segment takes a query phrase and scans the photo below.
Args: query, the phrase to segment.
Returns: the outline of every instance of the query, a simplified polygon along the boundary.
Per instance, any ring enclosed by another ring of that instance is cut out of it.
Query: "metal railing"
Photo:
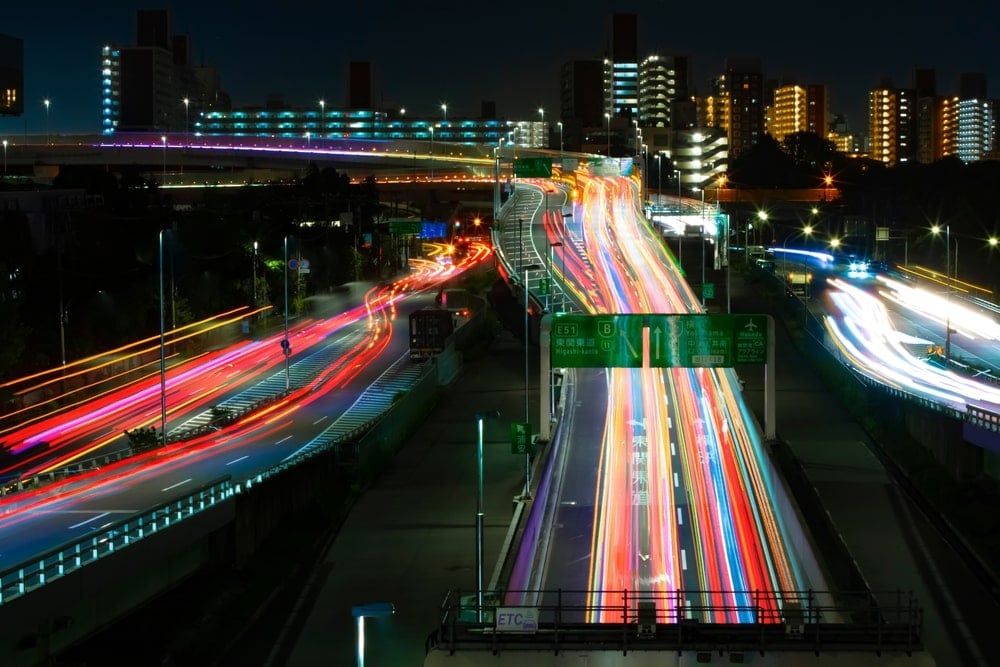
[[[525,650],[560,652],[570,650],[696,650],[725,649],[731,651],[831,651],[913,652],[922,650],[923,613],[911,592],[853,593],[806,591],[701,591],[679,590],[666,592],[562,590],[492,592],[484,596],[483,608],[477,607],[477,595],[455,591],[448,592],[440,608],[440,625],[429,638],[426,649],[450,652]],[[712,620],[736,615],[748,617],[748,622],[716,622]],[[608,619],[602,622],[589,622],[595,618]]]
[[[187,495],[125,519],[107,524],[83,537],[72,540],[9,569],[0,571],[0,607],[58,579],[112,554],[138,541],[169,528],[231,498],[235,492],[230,478],[226,477],[211,483]]]

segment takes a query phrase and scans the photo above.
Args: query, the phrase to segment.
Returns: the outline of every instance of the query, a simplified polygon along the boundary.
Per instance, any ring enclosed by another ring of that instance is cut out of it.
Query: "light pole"
[[[311,133],[307,130],[304,135],[307,141],[307,148],[311,147]]]
[[[607,156],[610,157],[611,145],[611,113],[604,113],[605,117],[607,121]]]
[[[530,303],[529,272],[542,269],[537,263],[522,267],[524,279],[524,330],[525,372],[524,401],[524,423],[529,425],[529,396],[528,392],[529,386],[529,309]],[[530,487],[530,456],[529,451],[531,447],[530,439],[531,435],[529,426],[527,436],[529,440],[525,447],[525,484],[522,498],[526,500],[531,498]]]
[[[944,352],[945,361],[950,360],[950,350],[951,334],[950,317],[952,282],[951,245],[950,236],[950,223],[944,226],[946,242],[946,268],[947,298],[948,302],[946,308],[946,334]],[[940,225],[934,224],[931,229],[932,233],[938,235],[942,229]],[[958,251],[956,238],[955,258],[956,275],[957,273],[957,255]]]
[[[189,135],[189,107],[190,101],[188,97],[184,97],[182,101],[185,107],[185,135]]]
[[[320,135],[321,139],[325,133],[325,100],[319,99],[319,105],[321,110],[320,115]]]
[[[547,129],[544,125],[544,108],[540,106],[537,110],[540,116],[540,120],[543,125],[544,141],[544,147],[547,148],[549,147],[548,133]]]
[[[563,159],[564,145],[563,136],[564,138],[563,131],[563,124],[560,120],[557,124],[559,130],[560,138],[560,168],[562,167]]]
[[[832,182],[832,176],[828,174],[825,175],[823,180],[824,184],[823,198],[823,202],[826,202],[828,197],[828,189]]]
[[[487,418],[500,416],[498,410],[490,414],[476,413],[477,429],[476,463],[477,477],[477,498],[475,523],[476,543],[477,618],[478,622],[482,622],[483,607],[484,603],[483,595],[484,524],[484,423]]]
[[[658,152],[654,157],[657,163],[658,178],[657,187],[657,206],[659,206],[661,201],[662,166],[662,155]]]
[[[253,301],[252,306],[252,311],[256,311],[258,305],[257,300],[256,268],[258,248],[258,243],[255,239],[253,243],[252,270],[252,297]],[[252,315],[252,317],[256,317],[256,315]]]
[[[4,139],[2,142],[3,148],[3,174],[6,178],[7,172],[7,154],[8,140]]]
[[[288,392],[290,387],[290,381],[289,358],[291,354],[291,349],[288,337],[288,319],[289,315],[288,292],[288,274],[289,270],[288,261],[288,243],[289,237],[286,235],[283,242],[284,254],[284,263],[283,267],[284,281],[284,337],[281,343],[285,360],[285,391]]]
[[[429,127],[430,131],[430,148],[429,152],[430,160],[430,177],[433,181],[434,173],[433,152],[434,136],[434,126],[432,123]]]
[[[447,105],[446,103],[442,103],[440,107],[442,111],[443,115],[443,123],[447,123]]]
[[[165,378],[165,315],[164,292],[164,265],[163,242],[165,230],[160,229],[158,243],[159,283],[159,298],[160,332],[159,342],[160,350],[160,382],[161,414],[161,444],[166,445],[167,429],[166,387]]]
[[[49,132],[49,119],[50,101],[47,97],[43,102],[46,112],[46,145],[49,145],[50,141]]]
[[[163,186],[166,187],[166,162],[167,142],[167,138],[164,134],[162,137],[161,135],[161,140],[163,148],[162,157],[162,176]]]
[[[364,667],[365,642],[364,621],[365,618],[385,618],[393,615],[395,611],[393,604],[388,602],[376,602],[352,606],[352,616],[355,620],[357,625],[356,667]]]

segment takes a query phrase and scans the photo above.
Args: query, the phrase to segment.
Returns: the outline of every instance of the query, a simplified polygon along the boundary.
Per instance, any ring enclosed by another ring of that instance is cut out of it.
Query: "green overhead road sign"
[[[551,331],[551,362],[553,367],[574,368],[642,367],[642,332],[645,316],[633,314],[584,315],[566,314],[556,314],[553,319]]]
[[[422,223],[420,219],[404,218],[389,218],[389,234],[401,234],[420,235],[422,230]]]
[[[524,178],[551,178],[552,172],[552,159],[539,157],[519,157],[514,162],[514,176]]]
[[[765,364],[767,355],[767,315],[693,314],[615,314],[593,315],[555,314],[552,321],[550,336],[550,356],[552,367],[574,368],[643,367],[643,329],[649,328],[648,363],[650,367],[664,368],[679,367],[729,367],[739,364]]]
[[[690,314],[686,315],[648,315],[650,333],[650,367],[729,367],[739,364],[766,364],[767,342],[767,315]]]
[[[714,283],[704,283],[702,286],[702,295],[704,299],[715,299],[715,288]]]

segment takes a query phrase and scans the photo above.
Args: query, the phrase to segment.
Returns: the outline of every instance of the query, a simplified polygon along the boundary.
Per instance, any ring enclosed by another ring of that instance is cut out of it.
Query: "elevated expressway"
[[[429,655],[425,665],[448,664],[435,655],[488,648],[507,657],[501,664],[547,664],[541,660],[525,663],[522,651],[600,650],[675,650],[681,665],[700,657],[696,649],[708,646],[732,651],[733,660],[756,647],[759,664],[788,664],[773,655],[795,650],[797,619],[807,618],[807,627],[824,629],[829,646],[849,651],[894,636],[878,650],[909,652],[919,644],[919,612],[909,599],[901,606],[889,596],[828,592],[822,569],[770,462],[757,427],[740,396],[739,381],[732,369],[646,369],[557,369],[563,380],[543,475],[505,578],[494,574],[481,611],[476,596],[453,595],[446,600],[437,650]],[[547,181],[521,183],[501,216],[497,255],[514,280],[532,292],[532,310],[545,310],[542,285],[546,275],[558,286],[548,304],[586,313],[699,313],[700,306],[658,234],[638,211],[635,182],[622,178],[599,178],[579,173],[556,187]],[[532,620],[528,632],[502,632],[493,613]],[[862,621],[857,604],[883,610]]]

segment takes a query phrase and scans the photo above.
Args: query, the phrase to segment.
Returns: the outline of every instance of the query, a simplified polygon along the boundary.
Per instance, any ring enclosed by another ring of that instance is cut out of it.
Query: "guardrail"
[[[450,590],[441,606],[440,624],[428,641],[426,650],[459,651],[564,651],[594,649],[609,650],[672,650],[785,651],[839,652],[843,651],[902,652],[921,651],[923,613],[911,592],[851,593],[811,591],[772,592],[766,591],[699,591],[561,590],[492,592],[484,597],[483,607],[476,606],[477,595]],[[737,613],[752,620],[741,623],[720,623],[707,620]],[[606,622],[589,622],[596,617],[613,619]],[[537,600],[526,605],[519,600]],[[587,600],[603,600],[599,605]],[[727,600],[716,604],[707,600]]]
[[[110,555],[140,540],[167,529],[176,523],[192,517],[232,497],[234,488],[230,478],[226,477],[211,483],[179,499],[174,500],[123,520],[113,522],[84,537],[73,540],[9,569],[0,572],[0,606],[25,595],[36,589]]]

